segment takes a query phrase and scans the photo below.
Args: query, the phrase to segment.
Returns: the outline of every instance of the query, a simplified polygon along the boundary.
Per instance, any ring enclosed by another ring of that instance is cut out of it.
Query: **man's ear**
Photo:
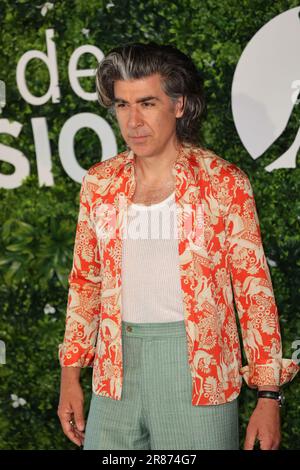
[[[185,97],[184,96],[180,96],[182,97],[179,97],[176,103],[176,118],[181,118],[184,112],[185,101]]]

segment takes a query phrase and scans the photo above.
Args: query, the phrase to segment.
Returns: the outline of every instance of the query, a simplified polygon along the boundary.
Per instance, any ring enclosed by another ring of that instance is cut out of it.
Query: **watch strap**
[[[273,391],[261,390],[257,392],[258,399],[259,398],[264,398],[279,399],[280,395],[280,392],[278,391]]]
[[[257,392],[257,398],[267,398],[274,399],[277,401],[278,401],[280,408],[284,403],[285,399],[284,396],[281,391],[275,391],[261,390]]]

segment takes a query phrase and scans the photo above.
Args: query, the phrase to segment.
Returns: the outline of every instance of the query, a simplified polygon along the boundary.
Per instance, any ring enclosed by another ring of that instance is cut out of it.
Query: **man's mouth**
[[[138,139],[136,140],[140,139],[143,139],[149,136],[147,135],[144,135],[140,136],[128,136],[132,139]]]

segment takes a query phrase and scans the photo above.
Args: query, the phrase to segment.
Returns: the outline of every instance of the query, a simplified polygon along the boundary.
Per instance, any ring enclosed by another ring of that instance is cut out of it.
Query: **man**
[[[58,413],[64,433],[75,443],[87,449],[239,449],[237,400],[243,376],[248,385],[261,393],[248,424],[244,448],[252,450],[257,439],[261,449],[278,449],[280,442],[280,387],[295,376],[300,368],[288,358],[283,360],[278,315],[270,275],[263,248],[252,189],[247,175],[236,166],[197,144],[197,135],[204,106],[202,80],[190,58],[173,47],[150,44],[127,45],[112,50],[99,65],[96,76],[99,103],[115,111],[120,130],[128,149],[105,161],[94,164],[84,177],[80,194],[80,206],[71,272],[64,342],[58,346],[62,370],[60,399]],[[174,227],[175,239],[151,240],[147,233],[141,241],[136,236],[124,237],[124,229],[131,224],[131,233],[140,231],[145,220],[157,225],[150,217],[163,207],[170,214],[172,201],[176,216]],[[80,382],[80,368],[93,366],[93,392],[86,429],[83,411],[84,398]],[[241,367],[241,354],[233,303],[234,294],[248,365]],[[136,214],[141,225],[136,225]]]

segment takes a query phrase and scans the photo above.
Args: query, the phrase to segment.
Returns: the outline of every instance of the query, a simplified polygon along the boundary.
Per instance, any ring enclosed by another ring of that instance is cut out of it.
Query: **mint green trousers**
[[[193,406],[191,402],[192,398],[192,378],[188,362],[186,333],[184,321],[161,323],[132,323],[122,321],[123,366],[124,374],[121,401],[92,394],[86,426],[83,450],[180,450],[214,450],[239,450],[239,441],[238,399],[219,405],[211,405]]]

